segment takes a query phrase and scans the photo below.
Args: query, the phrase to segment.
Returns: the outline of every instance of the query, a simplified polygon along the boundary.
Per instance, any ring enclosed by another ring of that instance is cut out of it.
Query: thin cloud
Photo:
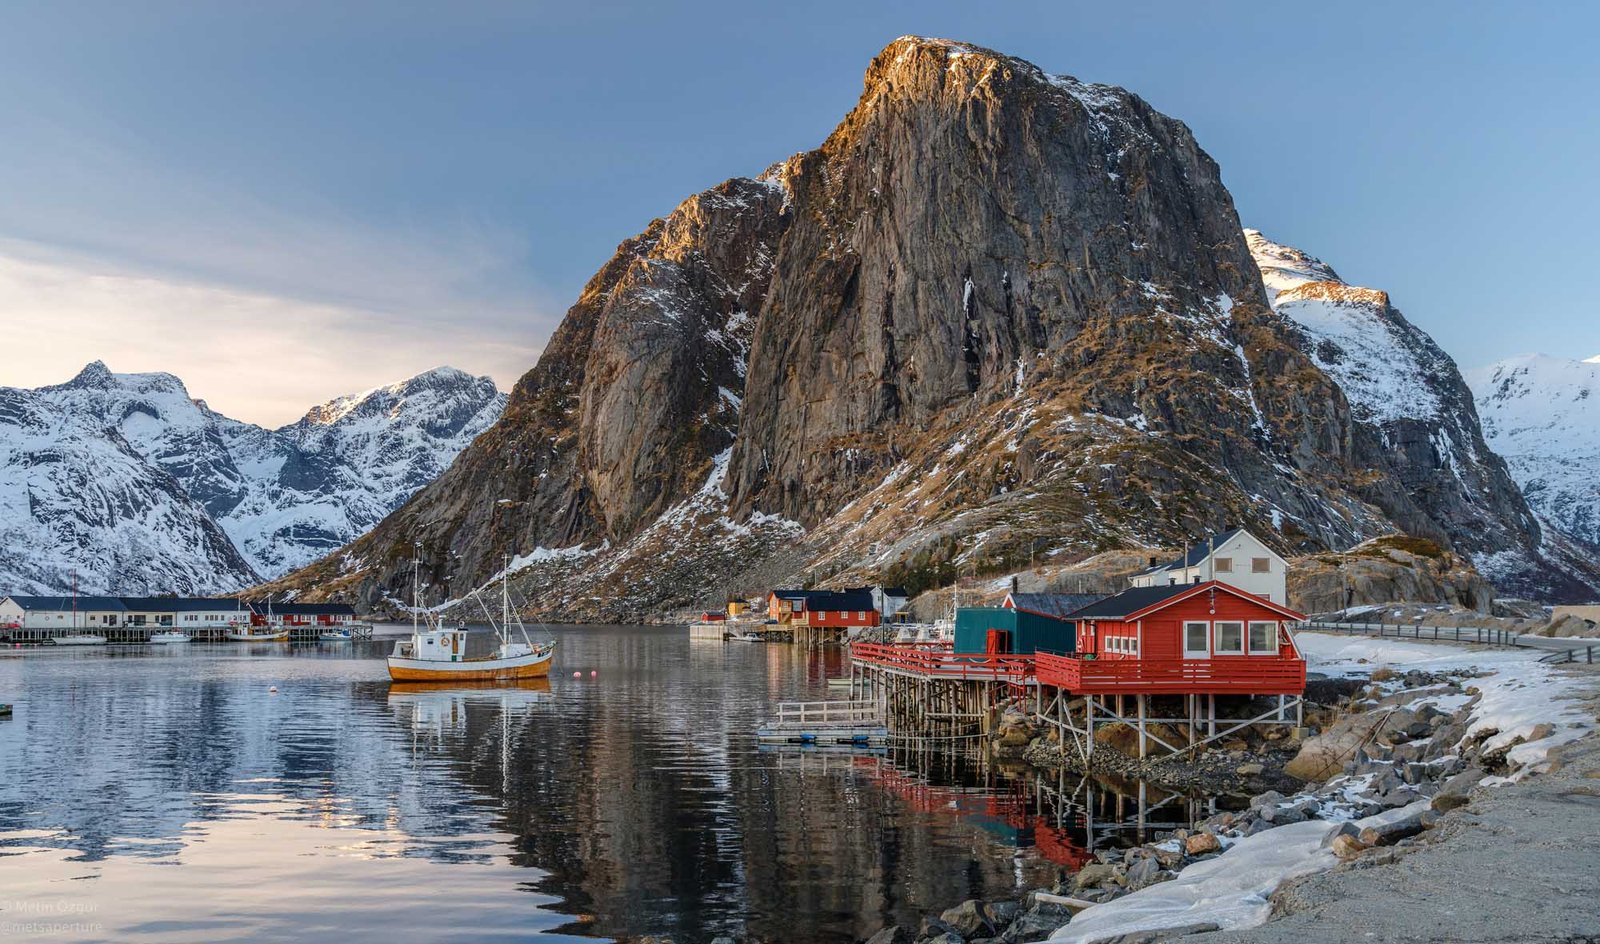
[[[116,269],[78,259],[49,258],[49,250],[0,243],[0,325],[9,339],[10,356],[0,359],[0,384],[31,387],[68,380],[89,360],[102,359],[116,372],[167,371],[183,378],[191,393],[229,416],[274,427],[293,420],[317,402],[407,377],[444,363],[493,378],[505,390],[535,361],[547,331],[531,312],[520,323],[506,311],[479,320],[370,306],[333,304]]]

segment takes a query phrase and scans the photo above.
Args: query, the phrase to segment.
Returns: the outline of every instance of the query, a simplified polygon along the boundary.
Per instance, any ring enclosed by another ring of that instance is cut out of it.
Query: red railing
[[[1305,691],[1306,667],[1304,660],[1248,657],[1185,660],[1112,659],[1090,660],[1059,655],[1040,653],[1035,656],[1036,675],[1041,684],[1055,686],[1074,693],[1102,694],[1107,693],[1181,694],[1200,693],[1297,694]]]
[[[944,678],[996,680],[1022,682],[1033,676],[1033,658],[1029,656],[965,654],[957,654],[945,645],[890,644],[858,643],[851,645],[851,657],[856,661],[910,674]]]

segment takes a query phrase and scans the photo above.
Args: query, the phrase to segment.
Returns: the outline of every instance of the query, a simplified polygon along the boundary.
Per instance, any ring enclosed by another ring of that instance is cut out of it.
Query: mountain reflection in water
[[[752,734],[775,700],[826,697],[825,678],[843,671],[843,652],[689,641],[683,631],[648,626],[560,629],[557,674],[534,685],[462,689],[389,684],[382,660],[390,641],[324,646],[219,646],[34,653],[0,661],[0,699],[17,703],[16,717],[0,724],[0,924],[51,926],[49,940],[221,941],[284,935],[296,940],[555,940],[566,933],[619,938],[665,934],[690,943],[725,933],[760,941],[829,942],[860,940],[888,922],[908,923],[969,897],[997,897],[1052,881],[1098,848],[1138,839],[1137,785],[1121,791],[1063,776],[1007,775],[949,755],[763,750]],[[1143,825],[1177,824],[1205,811],[1200,801],[1149,791]]]

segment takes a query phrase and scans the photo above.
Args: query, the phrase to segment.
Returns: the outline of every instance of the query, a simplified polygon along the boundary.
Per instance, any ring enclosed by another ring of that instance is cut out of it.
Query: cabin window
[[[1244,654],[1244,623],[1230,622],[1215,622],[1215,629],[1214,652],[1218,654]]]
[[[1270,559],[1263,557],[1252,558],[1252,572],[1258,574],[1270,573]]]
[[[1216,558],[1214,564],[1214,568],[1217,573],[1233,573],[1233,562],[1231,558]]]
[[[1249,627],[1249,649],[1251,654],[1258,655],[1274,655],[1278,653],[1277,622],[1250,622]]]
[[[1186,657],[1195,658],[1202,658],[1209,655],[1209,624],[1202,621],[1184,623],[1184,653]]]

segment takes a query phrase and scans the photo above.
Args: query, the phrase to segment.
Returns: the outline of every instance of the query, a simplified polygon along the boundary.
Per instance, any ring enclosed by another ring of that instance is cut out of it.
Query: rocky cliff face
[[[891,44],[870,64],[861,101],[818,149],[696,196],[625,244],[591,281],[495,428],[372,535],[274,588],[379,600],[399,595],[415,541],[431,573],[429,602],[459,597],[512,561],[536,611],[571,618],[627,618],[791,579],[885,579],[922,589],[971,571],[1000,569],[1036,555],[1063,561],[1118,547],[1168,545],[1229,523],[1244,523],[1287,551],[1344,547],[1400,528],[1449,542],[1485,530],[1474,548],[1529,547],[1537,527],[1478,437],[1470,398],[1440,405],[1451,417],[1437,426],[1386,425],[1306,330],[1274,308],[1217,168],[1185,127],[1126,91],[1047,74],[1023,61],[959,43],[906,37]],[[1467,456],[1476,466],[1440,476],[1440,465]],[[1421,335],[1417,351],[1448,361]]]

